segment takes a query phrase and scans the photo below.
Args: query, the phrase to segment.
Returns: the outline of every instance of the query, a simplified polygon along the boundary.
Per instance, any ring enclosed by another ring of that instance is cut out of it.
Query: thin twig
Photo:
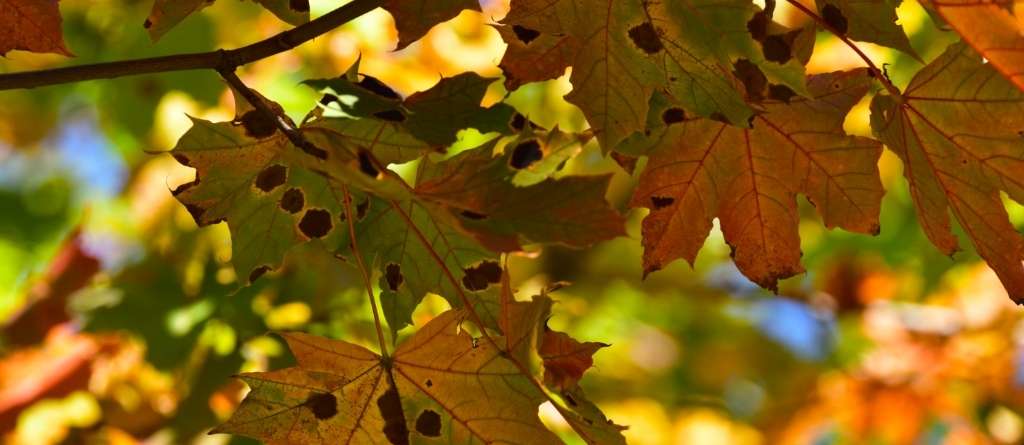
[[[833,27],[819,15],[801,3],[797,0],[788,0],[786,1],[811,18],[843,42],[855,52],[865,63],[875,78],[877,78],[891,95],[899,100],[902,96],[901,92],[861,49],[853,42],[842,33]]]
[[[230,70],[287,51],[326,33],[380,6],[383,0],[353,0],[353,1],[307,23],[238,49],[218,50],[201,53],[180,54],[159,57],[92,64],[44,70],[0,74],[0,90],[21,89],[99,79],[108,79],[134,75],[200,69]]]
[[[301,133],[283,113],[274,110],[256,93],[245,85],[237,76],[233,70],[217,70],[228,84],[241,95],[260,113],[267,119],[271,120],[284,133],[291,143],[298,147],[308,154],[323,160],[327,159],[327,152],[317,147],[302,135]]]

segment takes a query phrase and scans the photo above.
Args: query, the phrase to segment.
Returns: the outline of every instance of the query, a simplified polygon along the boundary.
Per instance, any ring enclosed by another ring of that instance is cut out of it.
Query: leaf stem
[[[450,283],[456,291],[472,322],[477,326],[488,343],[498,351],[502,352],[501,356],[514,364],[521,374],[529,380],[552,404],[564,418],[569,419],[569,415],[551,396],[545,389],[544,385],[533,375],[528,366],[520,361],[511,352],[507,341],[505,348],[501,347],[488,332],[479,315],[469,300],[459,283],[438,253],[434,249],[430,243],[397,201],[389,201],[394,210],[398,212],[415,235],[439,266]],[[588,444],[595,443],[585,430],[574,422],[568,421],[571,428]]]
[[[53,69],[0,74],[0,90],[22,89],[99,79],[109,79],[134,75],[199,69],[230,70],[292,49],[332,30],[382,5],[383,0],[354,0],[312,21],[246,46],[234,49],[221,49],[209,52],[184,54],[74,66]]]
[[[888,92],[895,98],[902,98],[901,92],[861,49],[847,37],[832,26],[820,16],[812,10],[797,0],[785,0],[790,4],[811,18],[843,42],[849,47],[863,60],[874,77],[879,80]]]
[[[286,135],[290,142],[307,153],[315,156],[319,153],[327,153],[311,143],[291,122],[282,112],[274,110],[267,104],[266,100],[244,84],[235,73],[233,69],[222,69],[218,70],[225,81],[259,112],[272,121]],[[351,195],[346,185],[341,183],[343,194],[343,201],[346,220],[348,224],[352,250],[355,257],[366,288],[374,319],[381,355],[385,358],[389,356],[378,309],[374,296],[370,275],[360,253],[356,239],[353,215],[351,209]]]
[[[369,271],[364,262],[358,244],[354,224],[354,217],[351,207],[351,195],[346,185],[342,184],[344,209],[350,237],[352,253],[356,260],[357,265],[360,272],[366,288],[374,319],[374,322],[382,356],[386,359],[389,357],[384,336],[377,304],[374,296],[372,284]]]
[[[283,132],[291,143],[300,148],[303,152],[322,159],[326,159],[326,151],[317,147],[302,135],[290,120],[283,113],[273,110],[260,95],[245,85],[235,73],[233,68],[218,70],[223,79],[260,113],[266,118],[272,120],[277,128]]]

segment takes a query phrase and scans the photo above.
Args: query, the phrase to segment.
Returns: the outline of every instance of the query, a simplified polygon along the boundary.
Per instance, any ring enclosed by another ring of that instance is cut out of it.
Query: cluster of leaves
[[[644,271],[649,274],[678,259],[694,262],[717,217],[739,271],[762,287],[775,290],[778,280],[802,273],[796,195],[806,195],[827,227],[877,235],[883,189],[876,166],[884,145],[900,157],[925,235],[945,254],[958,251],[950,211],[1016,302],[1024,302],[1024,240],[1010,223],[1000,193],[1023,203],[1024,39],[1011,3],[933,2],[924,6],[964,37],[919,71],[902,93],[868,60],[868,68],[807,76],[818,25],[853,46],[852,39],[877,43],[917,56],[896,20],[893,3],[818,0],[815,10],[797,6],[817,21],[802,29],[788,29],[773,20],[774,1],[761,8],[746,0],[642,1],[512,0],[509,16],[495,26],[509,45],[501,64],[507,89],[560,76],[571,66],[573,91],[566,98],[581,109],[592,129],[580,135],[540,127],[505,104],[481,105],[492,79],[469,73],[441,80],[435,87],[404,98],[355,66],[338,78],[306,81],[324,97],[299,125],[289,121],[275,102],[240,91],[236,118],[228,123],[196,120],[171,153],[177,161],[196,170],[196,179],[172,191],[200,226],[226,221],[233,241],[232,263],[243,285],[252,285],[279,266],[296,245],[311,243],[360,268],[372,302],[375,288],[394,343],[425,295],[440,294],[453,308],[426,324],[391,353],[378,324],[381,351],[303,334],[284,334],[299,366],[243,376],[253,391],[220,431],[256,437],[274,443],[317,443],[341,438],[358,443],[467,442],[558,443],[536,416],[538,405],[549,401],[587,443],[622,443],[620,429],[583,397],[578,382],[600,344],[582,343],[544,328],[552,301],[545,295],[516,302],[501,256],[531,245],[560,244],[580,248],[624,234],[624,218],[604,200],[610,177],[565,175],[561,167],[592,138],[639,181],[629,206],[651,209],[643,223]],[[1,2],[16,13],[1,15],[0,48],[69,54],[60,36],[56,1]],[[400,49],[464,9],[479,9],[475,1],[393,1],[380,2],[395,17]],[[145,25],[154,39],[211,1],[157,1]],[[876,139],[848,135],[842,127],[849,111],[871,91],[871,126]],[[308,22],[308,1],[259,0],[260,4],[288,23]],[[471,129],[495,135],[480,147],[449,154],[460,130]],[[404,176],[391,167],[412,163]]]

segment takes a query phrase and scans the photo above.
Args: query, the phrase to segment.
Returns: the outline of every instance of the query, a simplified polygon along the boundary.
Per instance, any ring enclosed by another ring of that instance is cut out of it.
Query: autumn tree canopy
[[[51,326],[73,320],[74,329],[94,333],[123,329],[128,319],[154,313],[181,318],[180,327],[138,326],[146,360],[165,370],[187,363],[227,360],[223,366],[197,368],[209,381],[190,378],[191,389],[175,396],[177,411],[196,406],[200,423],[179,429],[185,435],[206,431],[217,418],[213,394],[242,394],[242,387],[221,388],[236,372],[249,393],[211,430],[277,444],[550,443],[624,444],[627,425],[604,414],[580,386],[606,344],[602,337],[577,340],[548,324],[560,310],[557,278],[530,282],[515,275],[529,261],[559,252],[591,251],[627,238],[642,245],[642,256],[624,267],[649,280],[683,260],[694,268],[702,251],[723,240],[738,273],[765,290],[785,293],[785,280],[807,273],[801,239],[810,224],[848,233],[846,248],[855,250],[891,230],[881,212],[888,188],[906,189],[916,215],[916,228],[935,248],[907,249],[922,256],[973,251],[991,268],[1013,303],[1024,303],[1024,240],[1010,213],[1024,198],[1024,18],[1019,2],[924,1],[922,18],[945,37],[910,39],[896,13],[900,2],[835,0],[764,2],[744,0],[511,0],[510,5],[472,0],[354,0],[312,12],[309,0],[254,0],[234,26],[279,29],[233,47],[209,48],[211,38],[185,32],[228,1],[153,0],[147,18],[117,32],[145,35],[151,47],[188,46],[186,51],[155,53],[140,45],[104,61],[100,36],[80,32],[99,19],[83,13],[64,21],[58,0],[0,0],[0,54],[33,62],[0,73],[0,90],[56,91],[77,84],[89,84],[88,107],[119,107],[117,119],[146,135],[154,126],[152,92],[176,89],[234,102],[233,116],[192,114],[175,144],[161,145],[146,137],[121,139],[135,159],[163,159],[192,176],[153,193],[175,198],[175,208],[200,227],[226,227],[230,248],[211,242],[204,233],[158,228],[142,232],[159,253],[132,264],[107,269],[72,232],[44,280],[48,287],[34,286],[5,327],[10,348],[42,342]],[[506,47],[487,69],[450,70],[417,89],[382,78],[371,74],[381,62],[357,51],[344,67],[321,62],[331,56],[302,52],[318,42],[341,49],[354,38],[335,31],[381,9],[393,20],[396,43],[381,54],[429,45],[439,54],[460,58],[456,44],[424,43],[436,27],[473,10]],[[267,320],[273,297],[300,289],[300,304],[330,313],[332,295],[360,295],[344,312],[360,312],[368,323],[346,334]],[[230,345],[255,338],[284,340],[295,362],[242,365],[243,350],[208,357],[193,347],[216,336],[230,331]],[[563,100],[586,120],[574,126],[548,117],[543,99],[527,108],[514,95],[558,78],[569,83]],[[56,99],[26,100],[2,91],[0,117],[37,109],[41,120],[52,115]],[[253,88],[251,78],[284,75],[309,60],[321,60],[314,76]],[[85,298],[98,287],[120,289],[118,304]],[[904,180],[887,180],[878,166],[897,158]],[[888,54],[915,68],[895,73],[876,54]],[[15,144],[33,130],[20,124],[1,131]],[[567,428],[560,430],[537,415],[548,406]],[[832,70],[824,60],[840,52],[850,56]],[[188,274],[177,275],[179,258],[192,257]],[[865,117],[865,131],[850,130],[857,115]],[[136,293],[159,294],[159,299],[131,300]],[[203,329],[189,322],[200,311]],[[122,214],[146,220],[147,211]],[[266,69],[265,60],[288,60]]]

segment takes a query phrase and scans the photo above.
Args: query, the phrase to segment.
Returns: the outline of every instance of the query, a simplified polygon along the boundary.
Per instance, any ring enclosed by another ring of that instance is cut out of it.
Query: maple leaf
[[[592,356],[599,350],[610,345],[597,342],[586,342],[582,343],[561,332],[545,329],[539,351],[543,361],[545,370],[544,379],[545,384],[560,390],[570,389],[576,386],[586,370],[593,366]]]
[[[642,130],[647,115],[649,98],[656,89],[666,91],[691,112],[701,116],[719,115],[736,124],[745,125],[752,112],[734,88],[735,80],[728,69],[732,58],[743,57],[759,65],[772,81],[785,85],[797,92],[806,93],[801,58],[808,56],[814,33],[809,31],[783,32],[766,18],[757,26],[750,25],[759,14],[757,6],[741,0],[696,0],[681,2],[606,1],[602,6],[577,0],[514,0],[510,14],[503,22],[509,29],[500,31],[511,47],[501,62],[511,87],[529,81],[559,76],[566,65],[571,65],[573,90],[566,98],[581,108],[604,147],[610,148],[634,132]],[[524,74],[527,66],[540,66],[538,73]]]
[[[497,300],[493,294],[493,285],[497,284],[502,270],[494,253],[482,246],[460,227],[455,217],[438,205],[417,200],[391,201],[369,198],[360,212],[366,214],[357,220],[355,230],[361,253],[367,261],[380,271],[381,307],[393,333],[412,323],[411,315],[422,299],[430,292],[446,298],[455,307],[462,307],[460,293],[473,303],[485,324],[492,328],[496,326]]]
[[[459,213],[464,228],[474,233],[482,244],[496,251],[521,251],[521,241],[540,243],[560,243],[579,248],[624,234],[624,221],[621,215],[610,207],[604,197],[611,175],[593,176],[574,176],[544,180],[525,187],[518,187],[512,182],[517,169],[512,165],[518,150],[528,149],[540,144],[532,136],[512,141],[512,151],[496,158],[492,156],[493,144],[462,153],[450,159],[436,163],[425,163],[419,173],[420,179],[415,189],[416,196],[446,205]]]
[[[0,0],[0,56],[5,56],[10,50],[22,50],[40,53],[54,53],[70,56],[74,55],[67,49],[63,36],[61,24],[62,21],[58,5],[58,0]]]
[[[399,41],[396,49],[400,50],[424,36],[432,27],[455,17],[463,10],[481,11],[480,6],[477,0],[387,0],[383,6],[394,18],[399,37]]]
[[[337,227],[345,221],[339,184],[345,183],[375,191],[386,196],[401,195],[406,187],[400,180],[382,175],[371,159],[375,154],[388,162],[408,161],[421,155],[429,146],[421,143],[417,144],[398,127],[388,122],[367,120],[321,119],[306,124],[301,129],[318,149],[311,154],[292,144],[274,125],[254,110],[242,108],[234,122],[215,123],[193,118],[193,126],[179,141],[171,153],[182,164],[196,169],[196,179],[177,188],[173,193],[186,207],[200,226],[226,221],[232,234],[232,261],[238,274],[249,284],[269,270],[277,267],[286,251],[294,245],[317,239],[330,248],[338,246],[346,237]]]
[[[1014,12],[1015,1],[998,1],[984,2],[972,0],[949,0],[935,1],[931,0],[924,3],[938,14],[1000,73],[1015,84],[1020,89],[1024,90],[1024,25],[1019,12]]]
[[[546,399],[544,394],[514,362],[506,358],[505,347],[517,347],[520,342],[536,342],[541,320],[536,318],[522,323],[530,328],[492,343],[473,338],[459,326],[468,315],[462,310],[450,310],[433,319],[397,348],[392,357],[384,358],[358,345],[299,333],[283,334],[298,363],[297,367],[272,372],[243,374],[241,378],[253,388],[232,418],[213,431],[239,434],[281,444],[349,443],[356,444],[384,443],[405,444],[431,439],[444,443],[562,444],[537,418],[537,406]],[[550,305],[549,301],[537,300],[533,312],[537,317]]]
[[[870,42],[897,49],[919,60],[920,58],[912,47],[906,34],[896,22],[897,18],[895,11],[901,0],[816,0],[817,7],[822,18],[837,32],[854,40]]]
[[[372,117],[402,125],[415,137],[427,143],[438,146],[446,146],[455,142],[458,131],[467,128],[474,128],[483,133],[494,132],[509,133],[511,120],[516,111],[510,106],[501,102],[485,108],[480,106],[488,86],[497,79],[483,77],[475,73],[465,73],[442,79],[431,88],[414,94],[403,100],[400,95],[374,77],[364,75],[356,82],[358,62],[343,76],[333,79],[320,79],[308,80],[303,83],[328,94],[324,102],[330,109],[336,108],[346,114],[359,117]]]
[[[191,14],[213,4],[217,0],[155,0],[151,11],[144,25],[153,41],[157,40]],[[252,0],[258,3],[281,19],[293,25],[299,25],[309,21],[309,0]]]
[[[925,234],[944,254],[951,255],[959,249],[957,241],[951,230],[949,216],[951,210],[975,246],[979,254],[993,268],[1014,301],[1024,303],[1024,241],[1010,222],[999,193],[1004,190],[1014,201],[1024,202],[1024,188],[1019,170],[1024,163],[1021,136],[1024,125],[1024,94],[999,74],[992,63],[987,64],[967,45],[961,42],[952,45],[940,56],[915,75],[901,98],[878,94],[871,103],[871,122],[874,133],[903,160],[906,178]]]
[[[649,135],[628,141],[622,149],[646,150],[650,158],[631,203],[652,209],[643,224],[644,269],[647,274],[680,257],[692,264],[717,215],[739,270],[764,288],[774,289],[777,280],[801,273],[796,195],[803,192],[816,207],[827,227],[839,227],[856,232],[877,233],[880,200],[883,193],[876,164],[881,153],[880,143],[866,138],[847,136],[841,126],[848,111],[868,90],[871,80],[866,69],[810,76],[808,86],[813,98],[787,97],[789,102],[769,97],[752,121],[750,130],[707,119],[687,119],[678,108],[665,108],[657,117],[663,124]]]

